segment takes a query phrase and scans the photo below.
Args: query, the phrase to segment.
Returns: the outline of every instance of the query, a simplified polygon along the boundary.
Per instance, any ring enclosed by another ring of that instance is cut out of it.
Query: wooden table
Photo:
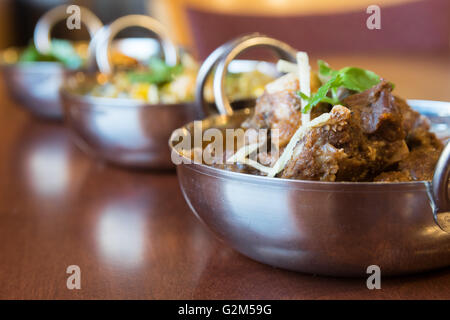
[[[179,188],[175,172],[159,172],[128,171],[91,160],[72,145],[67,130],[60,124],[37,121],[8,99],[3,86],[0,89],[1,102],[0,109],[0,298],[15,299],[91,298],[110,299],[207,299],[211,298],[276,299],[327,299],[332,298],[371,299],[387,298],[392,299],[441,298],[450,299],[450,268],[413,276],[382,279],[382,290],[367,290],[366,279],[339,279],[300,274],[277,269],[255,262],[239,254],[217,240],[193,215],[184,200]],[[450,100],[450,61],[446,55],[423,56],[333,57],[326,58],[333,65],[339,67],[349,64],[367,66],[397,84],[396,91],[404,97],[443,100]],[[66,267],[77,264],[81,269],[81,290],[67,290],[66,285]]]

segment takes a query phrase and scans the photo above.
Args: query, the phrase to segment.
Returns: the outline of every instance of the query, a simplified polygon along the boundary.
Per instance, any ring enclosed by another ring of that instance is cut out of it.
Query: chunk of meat
[[[402,117],[401,110],[396,102],[394,97],[391,93],[392,89],[392,85],[383,79],[379,84],[370,89],[360,93],[351,95],[343,100],[343,104],[353,111],[356,118],[355,121],[359,123],[365,134],[372,135],[376,135],[381,138],[388,141],[393,141],[405,138],[405,131],[402,125]]]
[[[374,181],[381,182],[390,182],[413,181],[424,181],[431,180],[433,177],[434,169],[442,150],[427,146],[428,147],[421,147],[411,151],[407,157],[398,163],[398,170],[394,171],[384,172],[375,177]]]
[[[435,166],[439,158],[442,149],[438,148],[439,149],[429,146],[421,147],[411,151],[408,157],[399,162],[398,167],[400,171],[404,171],[408,172],[412,180],[420,181],[421,180],[431,180],[433,176]]]
[[[348,122],[351,116],[350,110],[342,106],[335,106],[330,113],[330,119],[324,124],[319,127],[311,128],[297,145],[294,149],[292,157],[281,174],[281,178],[290,178],[310,180],[335,181],[337,173],[339,169],[339,162],[347,157],[343,148],[339,148],[339,145],[343,145],[347,143],[352,143],[351,134],[348,129]]]
[[[286,90],[270,94],[266,92],[257,100],[254,116],[241,125],[245,128],[265,128],[278,131],[279,142],[281,147],[285,146],[297,129],[301,124],[300,99],[295,91]]]
[[[242,128],[264,128],[274,130],[278,130],[279,148],[285,147],[295,132],[301,124],[301,100],[297,93],[300,88],[298,79],[293,74],[288,74],[267,85],[264,94],[257,99],[254,115],[242,124]],[[322,103],[314,108],[311,117],[312,119],[325,112],[329,112],[330,108],[328,104]],[[311,73],[311,83],[312,91],[317,90],[320,83],[316,74]]]
[[[419,114],[418,112],[414,110],[408,105],[404,99],[398,97],[394,97],[395,101],[399,109],[402,116],[402,124],[403,130],[407,133],[411,132],[415,128],[419,126],[423,126],[427,131],[429,128],[429,123],[427,119]]]

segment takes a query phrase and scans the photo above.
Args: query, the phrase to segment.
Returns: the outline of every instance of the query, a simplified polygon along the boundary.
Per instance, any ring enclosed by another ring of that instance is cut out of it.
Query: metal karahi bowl
[[[41,61],[31,62],[24,62],[8,61],[8,59],[4,59],[0,64],[0,68],[7,90],[15,101],[35,115],[41,118],[60,120],[63,116],[63,112],[59,95],[59,89],[63,82],[66,76],[73,72],[58,62],[45,62]],[[50,45],[50,33],[53,26],[58,22],[67,17],[66,9],[65,5],[54,8],[41,17],[36,26],[34,36],[34,42],[39,52],[43,53],[48,52]],[[86,26],[92,38],[102,26],[102,23],[93,13],[84,7],[81,7],[81,20]],[[2,54],[11,56],[12,55],[17,56],[21,53],[19,49],[9,49],[9,51]]]
[[[102,159],[114,164],[137,168],[156,168],[163,169],[173,167],[167,148],[167,140],[173,129],[195,118],[196,113],[193,103],[158,104],[152,104],[142,101],[125,98],[114,98],[93,96],[88,93],[98,82],[97,78],[100,73],[95,70],[75,73],[66,79],[60,93],[65,112],[65,122],[71,130],[78,146],[92,156]],[[166,62],[176,64],[178,57],[177,49],[170,41],[161,25],[155,20],[147,16],[129,15],[118,19],[101,30],[93,40],[96,62],[102,74],[109,74],[113,72],[109,52],[113,45],[126,55],[140,59],[139,55],[149,57],[158,54],[161,46]],[[130,38],[118,40],[113,44],[112,39],[122,30],[131,27],[140,27],[145,28],[156,34],[160,40],[140,38]]]
[[[448,193],[448,181],[450,169],[450,146],[445,148],[436,167],[433,181],[394,183],[323,182],[272,178],[227,171],[191,161],[181,154],[177,148],[180,138],[192,139],[195,126],[201,125],[203,130],[211,128],[237,128],[254,110],[249,108],[231,114],[213,115],[202,121],[188,124],[176,131],[169,143],[173,158],[178,161],[177,172],[183,195],[194,213],[216,236],[241,253],[255,260],[272,266],[300,272],[333,276],[367,276],[367,268],[372,265],[379,266],[383,275],[394,275],[415,273],[450,265],[450,221]],[[450,102],[408,100],[410,106],[431,119],[433,130],[443,139],[448,138],[450,130]],[[260,38],[252,42],[265,44],[267,39]],[[222,66],[228,57],[226,53],[221,60]],[[246,47],[249,43],[243,40],[241,46]]]
[[[195,119],[196,111],[193,104],[149,104],[122,99],[91,97],[76,94],[67,84],[61,94],[65,112],[66,123],[71,130],[76,143],[82,150],[93,156],[118,165],[140,168],[169,168],[173,167],[167,147],[167,140],[173,129],[182,125],[188,121]]]
[[[62,110],[59,98],[59,88],[68,71],[61,65],[55,62],[37,62],[30,64],[5,64],[1,66],[2,73],[5,85],[7,90],[13,99],[32,113],[38,117],[50,119],[62,119]]]

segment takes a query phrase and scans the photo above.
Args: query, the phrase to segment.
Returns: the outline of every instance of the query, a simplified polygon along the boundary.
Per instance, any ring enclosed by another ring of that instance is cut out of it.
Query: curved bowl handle
[[[295,63],[297,50],[294,49],[284,42],[262,35],[252,36],[239,42],[234,46],[227,48],[227,51],[222,55],[220,60],[218,63],[213,82],[213,86],[215,101],[218,110],[220,114],[229,115],[233,114],[233,110],[227,97],[225,91],[225,78],[229,63],[237,57],[241,53],[251,48],[262,47],[267,47],[271,49],[281,58]]]
[[[51,47],[51,31],[55,24],[62,20],[66,19],[68,15],[67,9],[71,6],[65,5],[61,5],[49,11],[42,16],[37,23],[34,32],[34,43],[38,51],[42,54],[49,54]],[[91,38],[93,38],[97,31],[102,28],[103,24],[98,17],[87,8],[79,6],[80,10],[80,19],[86,26]]]
[[[94,46],[96,61],[100,72],[108,74],[112,73],[113,69],[110,54],[110,49],[113,38],[121,31],[130,27],[140,27],[148,30],[156,35],[160,42],[164,55],[165,62],[172,66],[178,64],[178,54],[177,49],[170,39],[168,31],[165,28],[160,22],[148,16],[142,15],[127,15],[116,20],[101,30],[96,37]]]
[[[433,210],[434,218],[439,227],[450,234],[450,201],[448,195],[448,183],[450,175],[450,143],[447,143],[436,165],[435,172],[430,187],[430,195],[431,205]]]
[[[235,46],[239,43],[249,38],[261,35],[258,33],[253,33],[251,34],[237,37],[225,43],[217,48],[205,59],[200,68],[197,74],[196,80],[195,103],[198,108],[199,108],[199,112],[203,112],[203,118],[211,113],[207,103],[204,98],[204,92],[207,78],[217,64],[221,57],[229,51],[229,49]]]

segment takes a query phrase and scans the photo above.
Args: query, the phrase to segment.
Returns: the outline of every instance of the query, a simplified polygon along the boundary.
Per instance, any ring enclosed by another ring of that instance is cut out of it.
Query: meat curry
[[[253,152],[256,160],[251,162],[241,157],[235,157],[233,162],[216,161],[211,164],[219,168],[244,173],[272,176],[280,178],[323,181],[382,182],[398,182],[428,180],[432,178],[435,165],[443,148],[443,144],[430,130],[430,121],[412,109],[405,100],[393,94],[394,85],[366,70],[354,68],[344,68],[337,83],[333,78],[338,78],[341,71],[334,71],[325,64],[319,61],[319,73],[308,73],[310,90],[302,91],[301,74],[289,73],[267,85],[265,91],[257,100],[253,114],[240,125],[245,129],[267,129],[269,133],[277,129],[279,152],[263,151],[258,148],[248,152]],[[227,150],[220,160],[231,159],[237,150]],[[358,74],[354,79],[344,79],[351,74]],[[350,83],[359,81],[358,76],[362,79],[362,85]],[[364,73],[371,80],[364,83]],[[329,81],[335,81],[337,85],[333,88]],[[305,118],[305,109],[309,107],[309,114]],[[270,144],[269,134],[266,142]]]

